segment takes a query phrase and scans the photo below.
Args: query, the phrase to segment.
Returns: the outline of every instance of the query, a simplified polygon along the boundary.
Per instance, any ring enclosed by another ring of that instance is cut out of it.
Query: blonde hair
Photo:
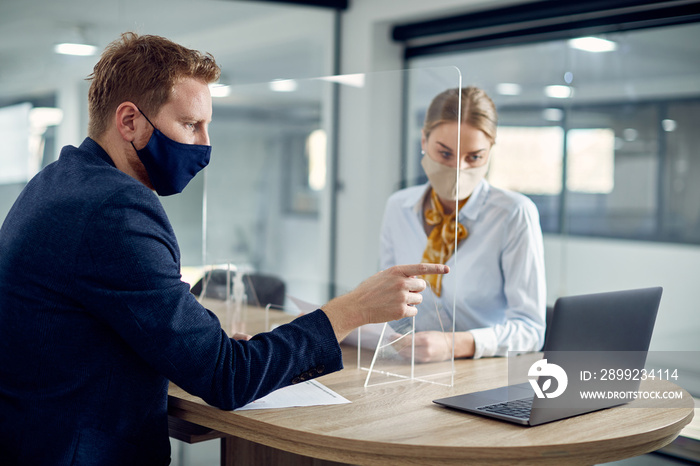
[[[190,77],[209,83],[215,82],[219,78],[220,69],[211,55],[186,48],[162,37],[150,35],[138,35],[128,31],[107,46],[88,79],[91,83],[88,95],[89,113],[88,135],[93,138],[101,136],[107,129],[111,118],[119,105],[127,101],[132,102],[148,115],[156,115],[169,98],[172,88],[180,79]]]
[[[489,96],[482,89],[472,86],[460,90],[456,88],[444,91],[436,96],[432,101],[426,113],[423,129],[426,138],[431,131],[441,124],[451,122],[462,122],[482,131],[493,145],[496,139],[497,121],[497,113],[495,105]],[[461,112],[459,107],[461,95]]]

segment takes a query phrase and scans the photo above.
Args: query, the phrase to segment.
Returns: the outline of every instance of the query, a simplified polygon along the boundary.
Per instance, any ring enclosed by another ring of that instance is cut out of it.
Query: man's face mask
[[[185,144],[172,140],[159,131],[139,109],[144,116],[154,129],[152,134],[146,146],[139,150],[131,143],[144,166],[152,184],[156,192],[161,196],[166,196],[180,193],[197,173],[209,164],[211,152],[211,145]]]

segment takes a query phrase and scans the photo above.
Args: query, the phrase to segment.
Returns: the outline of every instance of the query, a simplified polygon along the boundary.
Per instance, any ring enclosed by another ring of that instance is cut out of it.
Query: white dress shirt
[[[452,271],[443,278],[441,296],[437,297],[427,289],[416,317],[416,331],[433,330],[452,331],[453,303],[455,331],[471,331],[475,341],[475,358],[507,355],[509,351],[523,352],[540,350],[544,340],[546,300],[543,243],[538,211],[533,202],[524,195],[494,187],[483,179],[459,213],[459,221],[468,230],[468,237],[459,243],[457,251],[447,262]],[[381,267],[385,269],[393,265],[419,263],[428,241],[424,228],[422,206],[430,186],[426,184],[405,189],[394,193],[387,202],[381,232]],[[441,319],[436,318],[439,311]]]

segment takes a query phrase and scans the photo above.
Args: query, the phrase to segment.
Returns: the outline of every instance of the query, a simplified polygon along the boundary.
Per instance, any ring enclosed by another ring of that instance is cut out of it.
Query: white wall
[[[664,289],[652,343],[652,349],[660,351],[700,351],[700,318],[697,289],[700,272],[700,247],[685,245],[569,237],[545,235],[545,258],[547,270],[548,302],[553,303],[558,296],[573,295],[661,285]]]

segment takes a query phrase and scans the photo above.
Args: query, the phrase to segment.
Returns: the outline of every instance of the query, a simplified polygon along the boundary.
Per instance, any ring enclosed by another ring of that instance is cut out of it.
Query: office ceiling
[[[322,73],[324,53],[316,53],[321,46],[313,31],[292,34],[292,40],[284,40],[276,25],[298,22],[298,15],[328,15],[330,24],[331,11],[265,1],[199,0],[63,0],[57,1],[35,0],[0,0],[0,104],[10,102],[18,98],[30,98],[53,92],[57,87],[84,78],[90,73],[97,58],[59,55],[52,50],[55,43],[85,40],[101,49],[125,31],[161,35],[190,47],[210,52],[223,64],[224,74],[230,81],[237,83],[259,82],[284,77],[284,74],[303,76],[307,73]],[[266,37],[262,41],[255,35]]]
[[[89,74],[97,58],[56,55],[52,45],[62,41],[75,41],[81,38],[102,48],[125,31],[163,35],[187,46],[213,53],[223,68],[223,79],[233,84],[261,83],[278,78],[323,76],[330,73],[329,44],[332,37],[333,13],[330,9],[295,5],[287,2],[228,0],[0,0],[0,105],[53,93],[57,89],[78,82]],[[478,52],[466,60],[441,55],[421,60],[421,66],[459,66],[467,85],[472,76],[478,76],[479,84],[507,81],[539,86],[545,73],[562,76],[573,58],[581,71],[575,79],[591,83],[588,92],[607,98],[642,75],[645,81],[638,83],[637,90],[665,95],[681,92],[700,95],[700,39],[697,26],[680,27],[671,37],[661,29],[642,34],[626,34],[623,46],[642,53],[628,54],[623,62],[614,54],[592,62],[592,55],[584,53],[568,54],[561,44],[502,49],[496,53]],[[616,70],[621,83],[611,82],[611,75],[603,70]],[[537,66],[521,66],[520,63],[537,63]]]
[[[455,66],[460,69],[464,85],[475,84],[492,92],[498,83],[504,82],[517,83],[522,87],[522,94],[517,98],[507,97],[504,102],[541,104],[544,84],[564,85],[567,72],[574,88],[577,102],[618,102],[626,99],[637,100],[647,100],[695,97],[700,96],[700,23],[613,33],[601,36],[613,40],[619,49],[614,53],[594,53],[572,49],[565,40],[527,44],[516,47],[491,48],[460,55],[436,55],[417,59],[415,63],[428,67]]]

